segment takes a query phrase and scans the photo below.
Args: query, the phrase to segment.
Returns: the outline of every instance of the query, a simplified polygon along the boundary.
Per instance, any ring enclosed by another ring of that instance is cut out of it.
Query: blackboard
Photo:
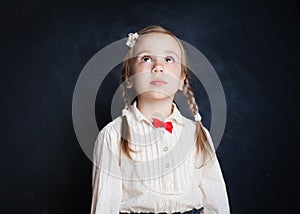
[[[87,62],[100,50],[113,42],[126,37],[129,32],[134,32],[150,24],[161,25],[172,31],[180,38],[198,48],[208,59],[216,71],[223,85],[227,104],[227,118],[225,132],[217,152],[227,186],[232,213],[292,213],[296,207],[295,188],[298,183],[295,174],[298,170],[297,162],[300,120],[298,83],[299,79],[299,4],[295,1],[139,1],[106,2],[66,1],[1,1],[0,6],[1,25],[0,44],[1,85],[2,133],[1,147],[0,206],[1,213],[89,213],[91,200],[91,162],[85,155],[77,141],[72,122],[72,98],[76,81]],[[117,71],[109,74],[105,83],[99,88],[95,105],[97,122],[99,129],[111,120],[109,109],[111,92],[118,86],[119,77]],[[209,127],[211,114],[209,101],[205,91],[194,76],[192,82],[195,89],[196,99],[200,106],[204,124]]]

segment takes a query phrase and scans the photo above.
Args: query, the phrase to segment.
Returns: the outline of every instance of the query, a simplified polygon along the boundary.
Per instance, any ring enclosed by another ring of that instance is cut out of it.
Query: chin
[[[165,92],[152,91],[148,91],[143,93],[142,93],[137,96],[139,96],[149,100],[157,101],[160,100],[169,100],[169,99],[173,100],[174,96],[174,94],[170,94]]]

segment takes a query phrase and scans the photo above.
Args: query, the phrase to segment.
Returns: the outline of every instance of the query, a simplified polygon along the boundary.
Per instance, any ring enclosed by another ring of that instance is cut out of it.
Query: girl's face
[[[177,41],[171,36],[160,33],[151,33],[149,34],[141,35],[134,47],[133,56],[136,57],[135,62],[133,63],[131,80],[138,95],[138,99],[141,96],[150,99],[162,99],[169,98],[173,99],[175,94],[182,85],[185,77],[182,73],[181,68],[181,50]]]

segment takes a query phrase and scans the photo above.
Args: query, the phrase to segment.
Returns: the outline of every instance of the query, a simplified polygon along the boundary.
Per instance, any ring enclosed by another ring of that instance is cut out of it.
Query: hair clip
[[[198,113],[194,115],[194,117],[195,121],[200,122],[202,118],[200,114]]]
[[[128,34],[128,38],[126,44],[128,47],[132,48],[136,42],[139,37],[139,35],[136,31],[135,33],[130,33]]]
[[[124,108],[122,111],[122,116],[127,116],[128,114],[128,109]]]

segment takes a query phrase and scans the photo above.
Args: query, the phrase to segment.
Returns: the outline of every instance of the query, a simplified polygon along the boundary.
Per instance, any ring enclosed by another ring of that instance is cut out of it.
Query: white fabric
[[[204,214],[226,214],[230,213],[226,188],[219,163],[215,154],[212,160],[200,168],[198,167],[201,159],[201,155],[195,156],[195,137],[196,123],[182,116],[174,104],[173,113],[165,120],[173,122],[173,130],[172,134],[162,128],[154,128],[148,119],[143,116],[136,107],[136,103],[127,111],[123,111],[127,118],[130,126],[131,140],[130,147],[138,152],[132,154],[133,161],[129,160],[123,153],[120,157],[120,131],[122,118],[118,117],[102,129],[99,134],[95,144],[93,162],[94,162],[93,173],[93,193],[91,214],[116,214],[120,212],[155,212],[153,213],[165,212],[169,213],[176,212],[182,212],[196,208],[204,207]],[[212,140],[208,131],[205,129],[210,144],[213,148]]]

